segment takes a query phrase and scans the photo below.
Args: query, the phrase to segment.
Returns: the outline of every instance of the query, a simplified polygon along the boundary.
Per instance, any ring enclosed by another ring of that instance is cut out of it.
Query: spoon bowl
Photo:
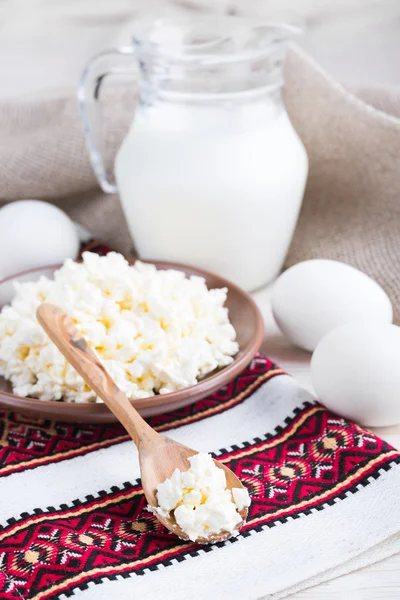
[[[118,387],[107,372],[69,317],[58,307],[44,302],[37,310],[38,321],[51,339],[70,363],[88,384],[105,403],[125,428],[138,449],[142,484],[143,490],[148,503],[155,516],[164,526],[181,539],[190,540],[173,518],[162,517],[156,510],[158,504],[156,494],[158,486],[171,476],[176,468],[183,472],[190,468],[189,458],[199,452],[158,433],[148,425],[133,407],[126,396]],[[231,470],[218,461],[214,461],[217,467],[224,470],[228,489],[245,487]],[[223,532],[207,537],[199,537],[196,542],[202,544],[214,543],[226,540],[232,536],[232,532]],[[247,509],[243,509],[240,513],[242,520],[234,529],[239,530],[247,516]]]
[[[156,491],[159,485],[172,475],[176,468],[183,472],[190,468],[189,458],[199,452],[179,443],[165,436],[159,435],[154,442],[145,447],[139,454],[143,490],[149,505],[153,510],[157,505]],[[240,480],[230,469],[220,462],[214,459],[215,465],[224,471],[228,490],[244,487]],[[154,511],[155,516],[165,527],[184,540],[190,539],[173,518],[165,518]],[[204,544],[224,541],[230,538],[233,534],[229,532],[223,532],[218,534],[211,534],[208,538],[200,537],[196,539],[196,543]],[[235,529],[240,530],[247,517],[248,509],[244,508],[240,513],[242,520]]]

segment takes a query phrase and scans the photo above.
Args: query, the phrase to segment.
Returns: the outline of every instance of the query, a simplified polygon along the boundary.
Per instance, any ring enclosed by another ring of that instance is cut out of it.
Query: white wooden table
[[[400,600],[400,553],[389,558],[365,568],[297,593],[290,597],[294,600],[394,600]],[[262,350],[268,357],[275,361],[307,389],[313,391],[310,374],[310,364],[311,354],[294,347],[282,335],[276,325],[272,316],[270,305],[270,287],[252,294],[263,315],[265,323],[265,337]],[[400,425],[395,427],[375,428],[374,432],[396,448],[400,448]]]

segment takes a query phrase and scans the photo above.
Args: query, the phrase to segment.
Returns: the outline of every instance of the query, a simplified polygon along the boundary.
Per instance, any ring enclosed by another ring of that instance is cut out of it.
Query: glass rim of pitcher
[[[195,62],[210,65],[215,63],[222,64],[252,60],[263,57],[273,52],[281,45],[302,34],[304,30],[304,21],[297,13],[285,13],[283,16],[265,19],[259,19],[234,15],[208,15],[176,16],[161,17],[154,19],[149,16],[140,18],[136,25],[132,40],[134,45],[138,51],[150,55],[157,55],[173,60],[178,60],[186,63]],[[218,52],[234,30],[239,36],[246,31],[255,33],[262,30],[276,33],[274,38],[264,40],[260,47],[248,48],[238,46],[225,53]],[[194,43],[185,43],[184,39],[177,43],[162,37],[158,40],[155,34],[160,33],[164,28],[164,35],[169,29],[176,34],[180,31],[182,36],[187,33],[186,29],[190,26],[199,27],[201,23],[212,29],[204,30],[204,35],[221,28],[221,33],[214,38]],[[226,27],[225,34],[222,30]]]

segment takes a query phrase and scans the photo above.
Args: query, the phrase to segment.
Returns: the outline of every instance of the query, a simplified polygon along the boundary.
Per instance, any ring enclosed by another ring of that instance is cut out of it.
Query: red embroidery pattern
[[[76,501],[73,506],[45,512],[38,510],[32,515],[23,515],[20,521],[14,521],[0,533],[0,565],[8,575],[0,591],[0,597],[8,600],[23,597],[30,600],[43,600],[56,597],[61,593],[71,593],[75,587],[84,588],[87,581],[101,581],[104,577],[113,578],[117,575],[143,574],[145,568],[155,569],[161,564],[167,566],[173,558],[183,559],[188,555],[197,556],[198,548],[195,544],[179,541],[162,527],[146,509],[146,503],[139,484],[126,483],[123,490],[114,489],[111,493],[99,492],[99,498],[88,497],[84,502]],[[248,487],[253,497],[248,520],[243,530],[243,535],[249,535],[251,531],[308,514],[313,507],[319,509],[355,490],[359,484],[366,485],[371,477],[378,477],[380,468],[388,469],[395,462],[400,462],[400,455],[380,439],[317,405],[310,405],[298,411],[297,416],[274,436],[269,436],[219,454],[218,458],[230,466]]]
[[[120,424],[99,425],[83,424],[78,426],[68,423],[59,423],[37,419],[27,418],[22,415],[0,411],[0,477],[41,465],[60,461],[116,444],[130,439]],[[242,402],[263,383],[274,376],[284,372],[262,355],[257,355],[248,367],[233,381],[206,398],[184,408],[149,419],[149,423],[159,431],[175,428],[223,412]]]

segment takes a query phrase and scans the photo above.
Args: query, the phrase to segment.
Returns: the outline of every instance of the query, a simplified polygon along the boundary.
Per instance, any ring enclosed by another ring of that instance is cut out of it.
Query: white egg
[[[22,200],[8,204],[0,209],[0,279],[29,269],[47,265],[61,263],[67,258],[76,258],[79,251],[79,238],[73,222],[62,210],[46,202],[34,200]]]
[[[305,261],[290,268],[281,275],[274,284],[272,292],[272,310],[278,326],[288,339],[296,345],[312,352],[321,339],[334,328],[342,324],[357,321],[365,321],[369,323],[391,323],[393,318],[392,306],[389,297],[377,283],[357,269],[344,263],[330,260],[320,259]]]
[[[400,327],[390,324],[351,323],[339,327],[332,331],[318,344],[311,361],[311,378],[318,398],[327,408],[340,415],[351,419],[365,426],[386,426],[400,423]]]

